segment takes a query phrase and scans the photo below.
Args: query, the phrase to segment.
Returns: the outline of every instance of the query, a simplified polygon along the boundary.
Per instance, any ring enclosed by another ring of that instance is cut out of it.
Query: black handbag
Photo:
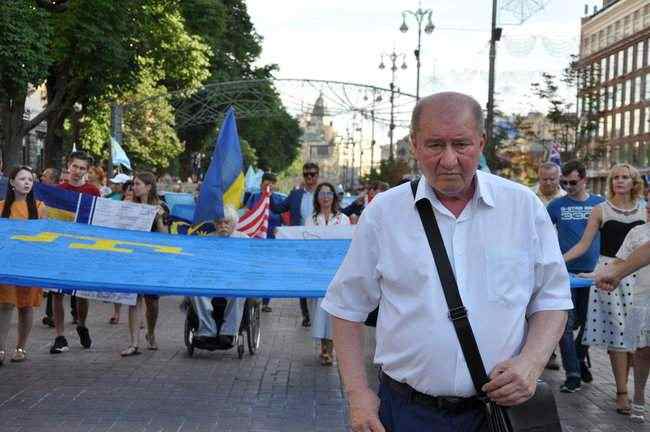
[[[456,281],[442,238],[431,203],[428,199],[420,199],[416,205],[434,260],[440,279],[445,298],[449,311],[449,318],[452,322],[471,376],[472,381],[479,398],[485,401],[487,423],[491,432],[561,432],[562,430],[553,393],[547,384],[538,380],[536,391],[533,397],[522,404],[511,407],[502,407],[489,400],[481,389],[489,380],[468,318],[467,311],[463,305]],[[419,178],[411,182],[412,193],[415,200]]]

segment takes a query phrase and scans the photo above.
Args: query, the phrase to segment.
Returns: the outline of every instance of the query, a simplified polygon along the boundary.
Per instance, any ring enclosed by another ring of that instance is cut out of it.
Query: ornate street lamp
[[[406,17],[410,15],[415,18],[418,26],[418,36],[417,47],[414,53],[416,60],[416,100],[419,100],[420,80],[420,71],[421,41],[422,25],[425,18],[427,18],[427,23],[424,28],[425,34],[430,34],[434,31],[435,27],[432,21],[432,9],[421,9],[421,3],[417,10],[413,11],[407,10],[403,10],[402,15],[403,21],[400,27],[400,31],[405,34],[408,30],[408,27],[406,23]]]
[[[390,114],[389,137],[389,159],[393,160],[393,133],[395,128],[394,119],[394,96],[396,89],[395,83],[396,77],[398,59],[401,58],[402,62],[400,67],[402,70],[406,70],[407,66],[405,61],[406,55],[402,53],[396,53],[394,49],[390,54],[381,54],[381,60],[379,66],[380,71],[386,68],[384,61],[384,57],[387,57],[391,63],[391,74],[390,93],[391,91],[390,100]]]

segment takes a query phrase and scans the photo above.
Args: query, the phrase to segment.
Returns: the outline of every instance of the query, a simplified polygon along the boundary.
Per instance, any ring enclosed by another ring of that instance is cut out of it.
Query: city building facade
[[[607,171],[614,163],[627,162],[639,168],[645,173],[650,162],[650,68],[649,61],[650,39],[650,2],[646,0],[605,0],[600,10],[581,20],[581,41],[579,61],[578,112],[580,117],[581,133],[580,140],[586,145],[579,153],[588,160],[588,172],[592,191],[600,193],[605,192]]]

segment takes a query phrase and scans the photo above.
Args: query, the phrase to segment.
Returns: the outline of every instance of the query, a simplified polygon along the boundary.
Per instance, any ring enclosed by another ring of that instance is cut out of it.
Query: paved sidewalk
[[[91,304],[90,329],[94,346],[89,350],[81,349],[73,325],[68,325],[69,353],[54,356],[47,353],[53,338],[53,330],[42,326],[39,312],[28,351],[30,360],[22,364],[5,363],[0,369],[0,432],[119,432],[298,431],[345,431],[346,410],[336,367],[321,367],[317,360],[317,347],[310,338],[308,329],[300,327],[298,300],[272,301],[273,313],[263,315],[263,337],[260,354],[251,357],[247,353],[242,360],[237,359],[235,350],[216,352],[197,351],[192,359],[187,356],[182,340],[184,314],[178,310],[179,298],[164,298],[161,302],[161,314],[157,337],[160,350],[155,352],[144,350],[142,355],[122,359],[118,353],[127,346],[126,307],[122,312],[120,325],[107,324],[113,307],[106,304]],[[633,425],[628,418],[616,414],[613,409],[614,387],[608,360],[602,352],[593,351],[595,382],[573,395],[558,394],[558,400],[566,431],[650,431],[650,426]],[[563,372],[547,372],[547,379],[557,389],[563,380]],[[15,331],[11,329],[10,346],[15,340]]]

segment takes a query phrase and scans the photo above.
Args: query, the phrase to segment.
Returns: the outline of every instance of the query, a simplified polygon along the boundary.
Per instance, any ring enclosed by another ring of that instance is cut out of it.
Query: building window
[[[623,83],[618,83],[616,86],[616,97],[615,108],[621,108],[623,105]]]
[[[600,90],[599,107],[599,111],[606,111],[607,109],[607,102],[606,87],[601,87]]]
[[[642,121],[641,129],[642,133],[645,133],[650,132],[650,107],[646,107],[645,110],[644,117]]]
[[[633,135],[637,135],[641,134],[641,113],[640,109],[635,109],[634,112],[634,118],[633,120],[634,126]]]
[[[632,101],[631,94],[632,85],[632,80],[626,80],[624,83],[625,91],[624,100],[624,104],[625,106],[629,105]]]
[[[624,119],[623,130],[621,136],[625,137],[630,135],[631,127],[631,112],[629,111],[625,111],[624,114]]]
[[[624,36],[627,36],[631,34],[632,32],[632,27],[633,23],[632,21],[632,17],[628,15],[624,19]]]
[[[598,138],[602,138],[604,139],[606,135],[605,134],[605,120],[602,116],[599,120],[598,134],[597,136]]]
[[[634,48],[635,47],[631,46],[627,48],[627,52],[626,59],[627,57],[626,64],[627,62],[626,69],[626,73],[630,73],[634,70],[633,65],[634,67],[634,57],[633,52]]]
[[[615,115],[613,132],[612,137],[612,138],[616,138],[620,136],[621,128],[621,124],[622,118],[621,113],[616,113]]]
[[[608,79],[611,80],[615,78],[615,65],[616,63],[614,54],[613,54],[609,56],[608,63],[609,71],[608,75]]]
[[[636,32],[641,30],[642,26],[642,19],[641,12],[642,11],[638,10],[634,12],[634,27],[633,31]]]
[[[637,76],[634,80],[634,99],[632,99],[636,102],[640,102],[642,99],[642,78],[641,76]]]
[[[617,69],[616,76],[622,76],[624,73],[624,50],[620,50],[617,54]]]
[[[650,100],[650,73],[649,73],[645,75],[645,95],[644,99],[646,100]]]
[[[607,45],[611,45],[614,41],[613,30],[612,25],[609,25],[606,29],[606,31]]]
[[[645,49],[644,44],[645,46],[644,41],[642,41],[637,44],[636,49],[636,68],[637,70],[644,67],[645,66],[644,61],[644,51]]]
[[[620,20],[616,22],[614,26],[614,41],[616,41],[620,40],[622,36],[621,22]]]
[[[644,8],[643,13],[643,20],[644,28],[646,27],[650,27],[650,5],[646,5]]]

